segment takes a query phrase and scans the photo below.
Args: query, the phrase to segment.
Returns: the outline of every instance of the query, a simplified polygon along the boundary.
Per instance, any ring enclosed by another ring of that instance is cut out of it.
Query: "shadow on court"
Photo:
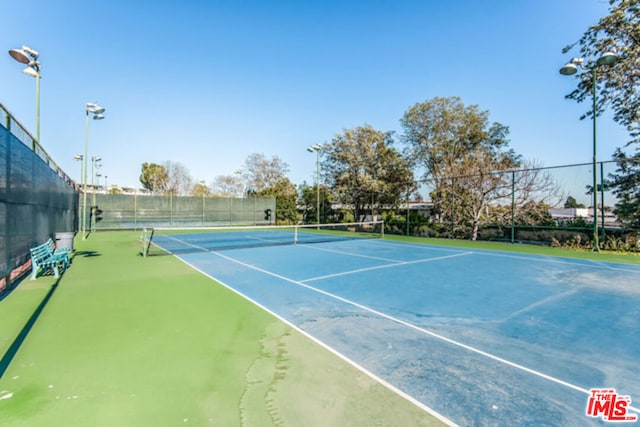
[[[26,339],[29,333],[58,287],[60,281],[59,277],[52,286],[34,312],[25,324],[0,361],[0,380],[2,378],[21,346]]]
[[[78,257],[87,257],[85,258],[91,257],[95,257],[100,256],[102,255],[98,252],[94,251],[77,251],[73,253],[72,259]]]

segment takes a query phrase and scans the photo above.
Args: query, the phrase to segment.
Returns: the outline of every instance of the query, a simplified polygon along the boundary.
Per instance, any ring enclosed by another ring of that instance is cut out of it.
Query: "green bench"
[[[70,264],[70,260],[69,255],[72,249],[68,248],[60,248],[56,249],[52,239],[49,239],[48,241],[40,245],[30,249],[32,264],[32,269],[31,280],[35,280],[39,272],[43,274],[52,270],[55,278],[60,278],[60,272],[66,270]]]
[[[72,248],[68,247],[62,247],[56,248],[54,242],[52,238],[49,238],[47,242],[46,243],[49,247],[51,252],[55,255],[65,255],[69,258],[69,254],[72,252]]]

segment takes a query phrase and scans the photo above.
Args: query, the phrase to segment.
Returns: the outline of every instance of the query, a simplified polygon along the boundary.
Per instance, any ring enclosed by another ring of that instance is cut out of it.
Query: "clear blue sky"
[[[137,186],[142,162],[178,161],[186,167],[196,181],[212,182],[217,175],[233,174],[253,152],[279,156],[290,165],[289,178],[296,184],[315,181],[315,158],[305,147],[327,141],[344,129],[368,123],[377,129],[401,132],[400,119],[408,106],[437,97],[460,96],[466,105],[476,104],[490,112],[490,120],[510,126],[511,148],[528,159],[535,159],[547,166],[591,161],[592,122],[578,119],[589,106],[564,99],[576,82],[557,71],[573,55],[560,52],[564,46],[577,40],[588,27],[608,12],[605,0],[512,0],[406,1],[396,0],[286,1],[138,0],[82,1],[22,0],[3,3],[0,38],[4,52],[0,58],[0,101],[35,135],[35,80],[22,74],[20,65],[5,52],[25,44],[39,51],[42,65],[41,96],[41,140],[44,147],[72,178],[79,179],[80,167],[71,157],[84,150],[85,121],[84,104],[94,100],[107,108],[105,120],[89,123],[89,155],[101,155],[110,184]],[[624,145],[628,135],[606,115],[598,120],[599,159],[609,159],[615,148]]]

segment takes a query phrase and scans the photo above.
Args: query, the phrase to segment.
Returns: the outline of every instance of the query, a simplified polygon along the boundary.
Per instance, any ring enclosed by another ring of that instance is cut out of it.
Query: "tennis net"
[[[143,230],[142,239],[142,256],[150,256],[217,251],[265,246],[318,243],[363,238],[381,238],[384,234],[384,221],[369,221],[371,222],[306,225],[248,227],[198,227],[176,228],[156,228]]]

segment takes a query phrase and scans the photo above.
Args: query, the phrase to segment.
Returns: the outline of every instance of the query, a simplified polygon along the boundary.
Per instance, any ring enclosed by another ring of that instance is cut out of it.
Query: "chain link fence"
[[[595,210],[593,192],[594,173],[592,163],[487,173],[483,175],[458,176],[419,181],[419,192],[426,201],[405,204],[399,215],[387,218],[387,233],[421,236],[501,241],[587,248],[593,247],[597,242],[600,248],[618,250],[640,250],[639,241],[640,229],[626,227],[615,211],[618,200],[614,194],[607,190],[608,178],[615,173],[617,166],[614,160],[596,163],[595,178],[597,192]]]
[[[0,103],[0,293],[9,288],[14,281],[30,269],[29,249],[60,233],[75,232],[77,224],[78,197],[73,182],[56,164],[46,152],[21,124]]]
[[[99,210],[95,224],[95,230],[130,229],[137,229],[155,227],[223,226],[228,225],[266,225],[275,223],[276,203],[274,198],[229,198],[207,197],[192,197],[168,195],[134,195],[112,194],[95,194],[95,205]],[[89,218],[88,223],[93,223],[93,218]],[[93,201],[94,195],[87,195]],[[90,213],[92,209],[86,209]]]

